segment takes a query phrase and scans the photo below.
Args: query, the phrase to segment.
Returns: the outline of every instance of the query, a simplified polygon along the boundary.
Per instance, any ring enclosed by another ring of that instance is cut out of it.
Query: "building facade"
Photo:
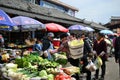
[[[52,6],[52,3],[57,5],[60,6],[76,11],[78,11],[77,9],[73,7],[61,2],[58,0],[0,0],[0,9],[4,10],[7,14],[9,14],[10,17],[14,17],[19,15],[24,16],[30,17],[40,21],[41,22],[45,24],[46,23],[50,23],[52,22],[60,24],[67,28],[72,25],[78,24],[86,26],[89,26],[95,29],[102,30],[102,29],[106,29],[105,27],[101,25],[94,22],[86,21],[82,19],[78,18],[75,17],[67,14],[66,13],[61,11],[60,9],[59,11],[60,7],[59,6],[57,11],[57,9],[42,7],[41,8],[40,4],[43,6],[45,6],[45,3],[48,3],[44,1],[49,1],[47,2],[51,3],[50,5]],[[62,9],[64,10],[63,7]]]
[[[55,9],[68,14],[72,16],[75,16],[75,13],[79,11],[78,9],[74,7],[64,3],[58,0],[25,0],[25,1],[39,5],[42,7],[51,8]]]
[[[109,23],[105,24],[105,26],[114,31],[117,33],[120,33],[120,16],[111,16],[110,21]]]

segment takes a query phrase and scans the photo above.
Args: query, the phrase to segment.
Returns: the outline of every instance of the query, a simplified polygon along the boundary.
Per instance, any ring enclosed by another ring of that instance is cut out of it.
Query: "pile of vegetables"
[[[58,73],[59,73],[59,72],[58,68],[60,64],[54,61],[49,61],[48,59],[44,59],[41,57],[35,54],[32,54],[25,56],[19,59],[17,59],[16,58],[15,63],[18,64],[18,67],[23,69],[18,70],[18,73],[22,73],[22,74],[26,75],[31,78],[33,77],[37,77],[35,76],[42,78],[47,78],[49,80],[55,80],[53,79],[55,74]]]
[[[42,57],[38,56],[37,52],[36,54],[34,54],[24,55],[24,56],[20,58],[17,58],[15,59],[15,63],[5,63],[4,67],[2,68],[1,69],[1,70],[3,74],[4,75],[12,78],[12,80],[30,80],[32,78],[39,79],[43,78],[49,80],[70,80],[71,77],[68,75],[64,76],[64,75],[59,74],[62,67],[63,66],[59,64],[66,64],[67,62],[67,58],[65,53],[62,53],[58,54],[58,53],[54,55],[54,60],[52,61],[47,60],[49,59],[43,59]],[[78,68],[76,68],[72,67],[73,70],[69,70],[72,68],[65,68],[68,70],[73,71],[69,73],[72,74],[78,72]],[[57,76],[62,76],[62,78],[56,79],[59,77]]]
[[[65,52],[60,52],[62,53],[56,53],[53,55],[54,59],[54,61],[62,65],[66,65],[67,63],[67,57]]]
[[[70,67],[62,68],[62,69],[66,74],[71,75],[75,74],[76,73],[80,73],[80,68],[79,67],[71,66]]]
[[[71,76],[63,74],[64,73],[58,73],[60,74],[56,75],[54,80],[72,80]]]
[[[20,58],[16,58],[15,61],[16,65],[17,63],[19,68],[30,67],[31,65],[35,65],[42,61],[43,59],[43,58],[38,56],[38,55],[31,54]]]

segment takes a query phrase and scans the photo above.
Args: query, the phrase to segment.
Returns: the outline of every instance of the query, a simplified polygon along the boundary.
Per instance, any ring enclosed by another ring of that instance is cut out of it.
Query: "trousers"
[[[102,59],[103,65],[102,63],[101,70],[101,77],[104,78],[106,70],[106,61]],[[95,78],[98,79],[99,75],[99,69],[97,69],[95,74]]]

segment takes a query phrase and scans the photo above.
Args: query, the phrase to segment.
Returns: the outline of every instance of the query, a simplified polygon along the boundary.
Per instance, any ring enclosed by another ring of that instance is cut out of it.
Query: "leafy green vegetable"
[[[58,63],[64,65],[67,63],[67,58],[64,52],[62,53],[58,53],[54,54],[54,60]]]
[[[42,77],[46,77],[47,75],[47,74],[46,70],[42,70],[39,72],[39,76]]]
[[[54,75],[52,74],[50,74],[46,77],[48,77],[48,80],[54,80]]]
[[[26,61],[24,62],[23,63],[23,67],[31,67],[32,66],[30,62]]]

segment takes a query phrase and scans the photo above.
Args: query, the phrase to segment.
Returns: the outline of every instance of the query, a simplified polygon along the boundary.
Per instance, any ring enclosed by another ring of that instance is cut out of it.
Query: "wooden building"
[[[61,2],[62,1],[56,0],[0,0],[0,9],[4,10],[10,17],[13,17],[21,15],[21,16],[25,16],[33,18],[45,24],[45,23],[49,23],[53,22],[61,25],[67,28],[72,25],[78,24],[86,26],[89,26],[97,30],[107,29],[105,27],[101,25],[94,22],[92,22],[81,19],[75,17],[75,12],[80,11],[76,8],[71,6]],[[24,35],[22,34],[18,34],[20,35],[16,35],[19,36]],[[68,13],[71,11],[72,11],[72,14]],[[49,6],[54,6],[54,8],[53,8]],[[48,7],[44,6],[47,5]]]
[[[109,23],[105,24],[106,27],[118,33],[120,33],[120,16],[111,16],[110,21]]]

